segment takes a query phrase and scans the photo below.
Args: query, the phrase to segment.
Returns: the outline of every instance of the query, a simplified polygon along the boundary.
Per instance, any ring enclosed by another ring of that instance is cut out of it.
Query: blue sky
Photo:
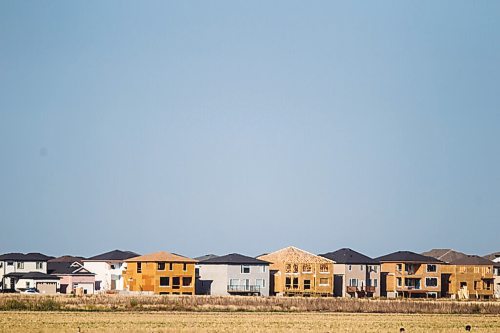
[[[165,250],[191,256],[237,252],[255,255],[292,244],[318,254],[347,246],[375,257],[396,250],[422,251],[437,247],[449,247],[466,252],[481,254],[499,250],[500,212],[500,2],[496,1],[143,1],[0,1],[0,221],[3,234],[0,251],[38,251],[50,254],[76,254],[88,256],[118,248],[144,253]]]

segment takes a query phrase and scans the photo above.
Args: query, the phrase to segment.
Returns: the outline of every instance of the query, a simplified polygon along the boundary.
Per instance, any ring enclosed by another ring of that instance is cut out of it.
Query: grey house
[[[336,251],[323,254],[321,256],[334,261],[334,296],[341,297],[380,297],[380,264],[375,260],[367,256],[348,248],[344,248]]]
[[[234,253],[218,257],[215,257],[201,261],[197,264],[198,270],[196,285],[196,293],[203,295],[256,295],[269,296],[269,285],[270,279],[269,266],[269,262]]]

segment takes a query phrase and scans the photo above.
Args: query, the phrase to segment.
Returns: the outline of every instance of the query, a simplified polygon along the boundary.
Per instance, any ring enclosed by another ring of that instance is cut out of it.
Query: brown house
[[[442,271],[443,275],[443,286],[446,286],[443,294],[452,298],[469,299],[469,298],[482,299],[491,299],[494,295],[494,281],[493,262],[487,259],[474,255],[467,255],[466,257],[455,260],[451,262],[447,265],[443,265]]]
[[[291,246],[272,253],[264,255],[258,257],[258,259],[270,262],[271,280],[271,287],[270,294],[275,295],[294,296],[298,295],[309,296],[333,296],[333,261],[329,259],[321,257],[295,247]]]
[[[443,262],[434,258],[407,251],[399,251],[374,259],[380,262],[381,266],[381,296],[385,296],[390,298],[399,297],[407,297],[411,298],[422,297],[440,297],[441,293],[441,269]]]
[[[166,252],[157,252],[150,254],[131,258],[126,260],[127,267],[123,275],[125,290],[136,292],[145,292],[157,294],[170,294],[195,295],[195,266],[196,260],[179,255]]]

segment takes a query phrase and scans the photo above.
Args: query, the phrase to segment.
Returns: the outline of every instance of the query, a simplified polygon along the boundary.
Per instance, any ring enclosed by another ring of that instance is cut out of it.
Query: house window
[[[299,287],[299,279],[296,277],[294,277],[293,280],[293,289],[298,289]]]
[[[111,264],[110,267],[111,269],[115,269],[115,265],[113,264]]]
[[[460,273],[465,273],[466,271],[466,267],[464,266],[460,266],[459,269]]]
[[[349,286],[353,287],[357,287],[358,285],[358,279],[352,278],[350,279],[349,280]]]
[[[26,288],[30,288],[30,283],[28,280],[26,283]]]
[[[291,279],[290,277],[286,277],[285,284],[286,289],[290,289],[291,287]]]
[[[402,278],[401,277],[397,277],[397,286],[400,287],[402,286]]]
[[[182,280],[182,285],[185,286],[190,286],[192,282],[192,277],[183,277]]]
[[[287,273],[291,273],[291,264],[286,264],[285,267],[285,272]]]
[[[266,273],[266,267],[267,266],[263,265],[261,267],[261,273]]]
[[[229,281],[230,286],[238,286],[239,284],[239,279],[230,279],[230,283]]]
[[[180,277],[173,277],[172,279],[173,289],[179,289],[180,285]]]
[[[491,274],[491,267],[487,267],[486,270],[486,274]]]
[[[320,273],[328,273],[329,271],[329,265],[327,264],[320,264]]]
[[[137,264],[137,273],[142,273],[142,264],[143,263],[139,262]]]
[[[402,264],[397,264],[396,266],[396,270],[400,272],[402,271]]]
[[[434,264],[428,264],[427,267],[427,272],[437,272],[437,266]]]
[[[425,283],[427,287],[437,287],[438,285],[438,279],[434,277],[430,278],[426,278],[426,279]]]
[[[170,284],[170,278],[168,277],[160,277],[160,286],[162,287],[169,286]]]
[[[43,269],[43,262],[36,262],[36,269]]]
[[[479,273],[480,272],[480,268],[478,267],[474,267],[474,273]]]
[[[348,270],[351,271],[352,271],[352,265],[348,265]]]
[[[241,265],[240,272],[241,270],[241,273],[245,274],[249,274],[250,272],[250,266],[246,265]]]
[[[183,266],[183,271],[187,271],[187,263],[184,263]]]
[[[265,280],[263,279],[256,279],[256,286],[258,286],[260,288],[265,288]]]
[[[166,267],[166,263],[164,262],[158,262],[157,266],[157,270],[162,271],[164,271]]]
[[[298,273],[299,271],[299,265],[297,264],[293,264],[293,273]]]
[[[327,278],[320,278],[320,280],[319,285],[321,286],[325,286],[329,285],[329,279]]]
[[[16,265],[17,269],[24,269],[24,262],[17,262],[17,267]]]
[[[311,273],[312,271],[312,265],[310,264],[303,264],[303,273]]]
[[[310,290],[311,288],[311,281],[309,280],[304,280],[304,290]]]
[[[360,270],[363,271],[364,267],[364,265],[360,265]]]
[[[375,287],[378,287],[378,279],[373,279],[373,285],[371,286]]]
[[[13,266],[14,263],[12,261],[8,261],[10,262],[7,262],[7,266]]]

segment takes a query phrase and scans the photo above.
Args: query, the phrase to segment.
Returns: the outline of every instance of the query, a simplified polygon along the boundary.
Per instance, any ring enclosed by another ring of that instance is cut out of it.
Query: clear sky
[[[374,257],[398,250],[422,251],[437,247],[449,247],[469,253],[485,254],[500,249],[500,1],[118,1],[1,1],[0,11],[0,252],[37,251],[52,255],[69,254],[90,256],[117,248],[145,253],[164,250],[191,256],[237,252],[254,256],[292,244],[318,254],[348,246]]]

